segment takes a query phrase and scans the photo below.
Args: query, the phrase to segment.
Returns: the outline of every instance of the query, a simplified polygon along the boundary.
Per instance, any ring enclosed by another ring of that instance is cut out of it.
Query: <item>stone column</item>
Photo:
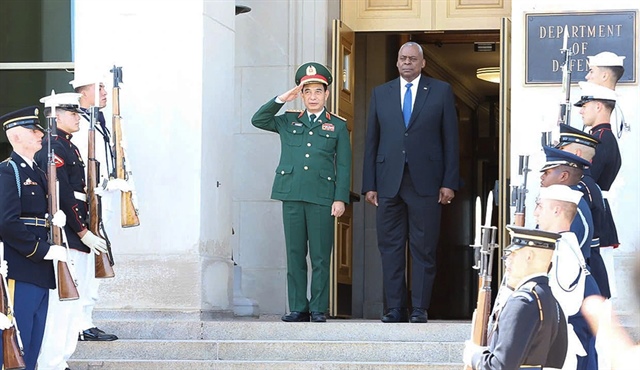
[[[113,63],[123,67],[123,81],[120,99],[129,163],[133,172],[139,200],[141,226],[128,229],[119,228],[119,207],[107,228],[113,244],[116,278],[102,282],[98,309],[129,315],[183,316],[196,319],[232,314],[233,272],[230,243],[231,233],[232,148],[230,144],[233,120],[235,90],[233,77],[234,55],[235,1],[171,0],[152,2],[141,0],[76,0],[75,4],[74,45],[76,68],[101,68],[106,74]],[[109,122],[111,110],[109,105],[104,112]]]

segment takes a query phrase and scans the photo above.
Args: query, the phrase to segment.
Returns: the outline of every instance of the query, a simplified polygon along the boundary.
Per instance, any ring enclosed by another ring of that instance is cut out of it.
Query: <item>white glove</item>
[[[0,313],[0,330],[4,330],[10,328],[12,325],[12,323],[6,315],[2,313]]]
[[[472,367],[472,359],[474,355],[474,354],[483,352],[486,348],[487,347],[480,346],[473,343],[469,340],[468,340],[466,341],[465,342],[465,347],[463,353],[463,360],[464,364],[470,367]]]
[[[53,216],[51,221],[53,225],[62,228],[66,225],[66,217],[65,213],[61,210],[57,210]]]
[[[50,245],[49,251],[47,253],[44,257],[45,260],[56,260],[66,262],[67,260],[67,251],[65,247],[58,245]]]
[[[107,182],[106,186],[106,190],[109,191],[113,191],[118,190],[122,192],[128,192],[133,190],[132,188],[126,180],[122,179],[119,179],[115,178],[117,179],[111,179]]]
[[[91,249],[96,255],[100,255],[100,253],[105,253],[107,250],[107,244],[105,240],[95,235],[91,231],[87,230],[86,234],[81,238],[81,242]]]
[[[6,260],[2,260],[0,263],[0,273],[3,277],[7,277],[8,271],[8,265]]]

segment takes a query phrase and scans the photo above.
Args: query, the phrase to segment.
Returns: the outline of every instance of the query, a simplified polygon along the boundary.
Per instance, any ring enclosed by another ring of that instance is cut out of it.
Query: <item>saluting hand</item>
[[[345,210],[345,203],[341,201],[334,201],[332,205],[331,211],[331,215],[335,217],[339,217],[343,215]]]
[[[284,102],[288,102],[292,101],[297,98],[303,86],[302,84],[299,85],[286,92],[281,95],[278,96],[278,99]]]

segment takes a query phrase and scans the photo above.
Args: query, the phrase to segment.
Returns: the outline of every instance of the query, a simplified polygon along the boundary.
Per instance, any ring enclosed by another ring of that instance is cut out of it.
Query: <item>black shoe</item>
[[[327,320],[325,313],[321,312],[312,312],[311,315],[311,322],[326,322]]]
[[[118,339],[117,335],[112,334],[108,334],[96,327],[91,328],[80,332],[78,340],[81,341],[113,341]]]
[[[418,308],[414,308],[411,314],[410,318],[410,322],[413,323],[427,323],[428,319],[427,309]]]
[[[407,322],[407,313],[406,309],[402,308],[392,308],[382,317],[381,321],[385,323]]]
[[[309,312],[303,312],[293,311],[288,314],[283,315],[281,318],[282,321],[289,322],[308,322],[310,321],[310,317]]]

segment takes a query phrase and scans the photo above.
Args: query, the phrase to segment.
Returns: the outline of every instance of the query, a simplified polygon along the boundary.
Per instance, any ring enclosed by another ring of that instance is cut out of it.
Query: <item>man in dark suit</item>
[[[399,49],[397,64],[400,77],[375,88],[372,93],[369,112],[365,149],[362,193],[366,195],[366,200],[377,207],[377,228],[378,244],[382,259],[385,300],[388,311],[382,318],[382,322],[396,322],[407,321],[407,313],[405,270],[406,265],[405,252],[406,242],[409,236],[409,248],[412,258],[412,312],[409,321],[417,323],[427,322],[432,289],[436,271],[436,249],[439,235],[441,206],[451,203],[459,184],[459,152],[457,118],[454,96],[450,84],[422,75],[421,71],[425,64],[422,48],[417,43],[407,42]]]

